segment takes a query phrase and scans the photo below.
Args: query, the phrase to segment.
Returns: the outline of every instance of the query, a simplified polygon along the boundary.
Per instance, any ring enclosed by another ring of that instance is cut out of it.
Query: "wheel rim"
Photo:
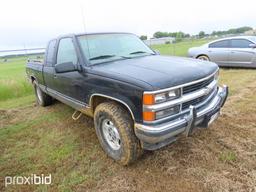
[[[121,146],[121,141],[119,133],[117,129],[114,125],[109,119],[105,119],[102,124],[102,129],[104,137],[109,146],[114,150],[119,150]]]
[[[200,56],[198,59],[206,61],[210,61],[209,60],[206,56]]]
[[[36,90],[37,96],[40,102],[42,101],[42,96],[40,88],[37,86],[36,85]]]

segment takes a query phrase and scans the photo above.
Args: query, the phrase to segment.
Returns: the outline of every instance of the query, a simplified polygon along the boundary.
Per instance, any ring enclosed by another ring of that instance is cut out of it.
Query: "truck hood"
[[[111,74],[115,76],[119,74],[122,78],[125,78],[129,83],[129,79],[135,80],[139,80],[151,85],[155,89],[161,89],[175,86],[197,80],[205,77],[215,72],[219,68],[215,63],[187,58],[168,56],[153,55],[151,56],[139,57],[131,59],[121,60],[116,61],[112,62],[104,63],[93,66],[93,70],[103,73]]]

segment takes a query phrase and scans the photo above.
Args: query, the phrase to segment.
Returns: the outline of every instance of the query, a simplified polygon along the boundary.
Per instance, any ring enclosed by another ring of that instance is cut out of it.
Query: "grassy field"
[[[32,93],[32,91],[31,86],[27,83],[25,73],[25,66],[26,58],[24,57],[19,57],[21,58],[11,59],[5,63],[2,61],[0,61],[0,74],[1,72],[0,81],[0,101],[4,101],[8,99],[26,96]]]
[[[187,52],[190,47],[192,47],[199,46],[208,42],[210,40],[201,39],[199,40],[191,40],[185,41],[178,43],[173,44],[157,45],[152,46],[153,49],[156,50],[160,51],[161,54],[166,55],[184,56],[187,56]]]
[[[53,105],[45,108],[36,106],[31,86],[26,81],[24,75],[25,58],[19,58],[0,64],[0,154],[0,191],[97,191],[101,192],[108,191],[190,191],[256,191],[256,152],[256,83],[256,70],[228,69],[221,69],[220,76],[220,81],[230,86],[231,94],[219,120],[208,129],[195,132],[194,137],[186,138],[182,137],[175,143],[155,152],[146,152],[138,162],[128,167],[122,167],[107,157],[98,143],[93,124],[93,120],[85,116],[77,121],[73,121],[71,117],[73,110],[69,107],[57,102]],[[52,174],[52,185],[15,185],[4,188],[4,176],[28,176],[32,174]],[[188,47],[205,43],[201,41],[196,41],[192,43],[184,42],[175,45],[175,55],[185,55]],[[173,54],[174,44],[153,47],[165,54]]]

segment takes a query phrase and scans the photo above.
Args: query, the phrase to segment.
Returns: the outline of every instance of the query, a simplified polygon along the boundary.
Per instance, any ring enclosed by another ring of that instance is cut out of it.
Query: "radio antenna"
[[[87,30],[85,17],[84,12],[84,8],[81,2],[80,1],[81,7],[80,5],[81,9],[81,11],[83,26],[85,35],[87,47],[87,49],[89,57],[88,60],[90,57],[90,50],[88,41],[87,36]]]
[[[26,58],[27,56],[28,58],[28,54],[25,43],[23,45]]]

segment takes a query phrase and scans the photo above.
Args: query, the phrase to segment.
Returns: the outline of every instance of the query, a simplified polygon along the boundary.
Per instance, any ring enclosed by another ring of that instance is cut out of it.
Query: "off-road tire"
[[[139,141],[134,132],[134,123],[128,111],[121,106],[114,102],[106,102],[98,105],[94,113],[94,122],[97,136],[101,145],[103,149],[107,154],[109,156],[123,165],[128,165],[135,161],[139,158],[143,152]],[[113,122],[113,124],[117,130],[119,134],[120,138],[120,149],[114,150],[108,143],[103,134],[103,121],[107,119]]]
[[[36,99],[37,104],[44,107],[47,106],[51,105],[53,101],[52,97],[48,95],[44,92],[41,89],[38,85],[38,84],[35,80],[33,83],[35,93]]]

